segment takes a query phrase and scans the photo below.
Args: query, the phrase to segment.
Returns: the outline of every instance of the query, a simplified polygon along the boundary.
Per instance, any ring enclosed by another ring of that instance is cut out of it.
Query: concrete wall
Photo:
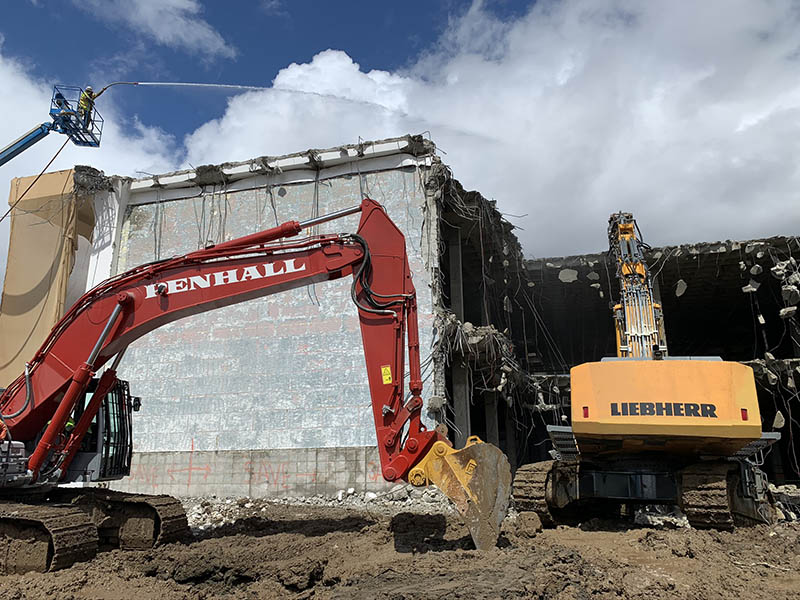
[[[376,441],[356,310],[349,297],[350,279],[316,285],[198,315],[158,329],[130,346],[120,369],[120,376],[130,381],[132,393],[142,397],[142,410],[134,416],[136,466],[144,471],[157,464],[179,464],[181,453],[192,451],[225,463],[247,463],[240,451],[287,449],[311,449],[289,457],[290,464],[328,448],[375,446]],[[116,272],[121,272],[135,265],[195,250],[209,242],[218,242],[251,233],[290,219],[300,220],[358,204],[363,192],[382,203],[406,236],[420,311],[421,346],[424,359],[431,347],[433,316],[428,267],[431,256],[435,262],[435,229],[422,224],[436,215],[425,194],[425,166],[404,167],[369,173],[367,163],[325,179],[275,185],[266,181],[258,188],[224,192],[223,186],[206,186],[204,194],[191,187],[191,197],[155,192],[122,194],[123,216],[117,244]],[[321,226],[319,233],[356,230],[358,215]],[[326,458],[317,472],[321,483],[335,477],[337,472],[324,465],[335,464]],[[232,490],[252,485],[238,465]],[[123,485],[143,491],[140,473]],[[232,469],[220,467],[222,477]],[[425,396],[433,389],[431,379]]]
[[[394,485],[384,481],[381,475],[378,453],[376,447],[356,447],[352,448],[325,448],[207,452],[158,452],[134,454],[131,476],[113,485],[115,489],[139,493],[166,494],[177,496],[199,496],[212,495],[222,496],[285,497],[289,496],[334,495],[340,490],[354,488],[356,492],[384,491]]]

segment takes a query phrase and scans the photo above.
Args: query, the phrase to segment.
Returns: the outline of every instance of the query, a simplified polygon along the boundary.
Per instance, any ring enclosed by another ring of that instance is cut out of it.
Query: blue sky
[[[471,3],[457,0],[434,1],[406,0],[401,3],[367,2],[316,2],[312,3],[245,0],[198,3],[195,24],[205,22],[217,32],[222,43],[218,48],[199,38],[197,44],[158,43],[153,36],[128,24],[99,16],[113,10],[112,2],[54,2],[44,0],[4,3],[3,12],[4,55],[15,58],[30,66],[30,73],[47,80],[84,86],[91,81],[95,89],[117,80],[202,82],[268,86],[278,71],[291,63],[307,63],[318,53],[330,48],[343,50],[366,71],[376,69],[392,71],[409,66],[435,43],[452,20],[466,13]],[[138,114],[145,121],[180,138],[224,111],[228,91],[117,87],[108,91],[123,112]],[[505,19],[525,12],[531,1],[495,0],[486,4],[487,10]]]
[[[101,149],[66,147],[51,169],[89,164],[112,174],[160,173],[193,165],[241,160],[427,131],[459,182],[490,197],[510,219],[528,256],[554,256],[604,250],[607,217],[616,210],[633,211],[649,242],[653,245],[798,234],[800,227],[800,15],[793,0],[708,0],[703,3],[625,0],[507,0],[371,2],[330,2],[171,0],[21,0],[3,3],[0,25],[0,145],[45,120],[53,83],[101,85],[118,80],[203,82],[264,86],[269,89],[242,93],[116,86],[97,102],[106,122]],[[38,173],[63,141],[53,134],[0,169],[0,196],[5,197],[12,178]],[[0,273],[4,268],[8,221],[0,223]]]

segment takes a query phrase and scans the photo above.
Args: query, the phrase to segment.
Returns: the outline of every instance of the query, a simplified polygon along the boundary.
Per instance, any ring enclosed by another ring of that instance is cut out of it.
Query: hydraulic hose
[[[5,426],[5,419],[12,419],[18,417],[26,410],[33,400],[33,392],[30,374],[30,363],[25,363],[25,373],[26,397],[25,402],[21,408],[15,413],[8,415],[4,415],[0,414],[0,419]]]

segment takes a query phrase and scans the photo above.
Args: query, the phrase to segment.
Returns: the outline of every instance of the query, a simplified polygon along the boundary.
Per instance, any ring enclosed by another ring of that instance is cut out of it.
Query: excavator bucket
[[[482,442],[477,436],[469,437],[465,448],[457,450],[440,441],[435,443],[429,453],[409,472],[409,482],[417,486],[433,484],[454,502],[459,512],[465,520],[477,549],[487,550],[495,546],[499,536],[501,523],[507,513],[511,488],[511,471],[508,459],[496,446]]]

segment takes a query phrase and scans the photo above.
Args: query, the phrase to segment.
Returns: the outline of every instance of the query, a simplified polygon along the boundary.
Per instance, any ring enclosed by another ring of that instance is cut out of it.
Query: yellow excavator
[[[516,471],[512,490],[518,510],[536,512],[545,525],[587,516],[614,514],[621,505],[662,504],[679,505],[693,527],[729,529],[737,525],[772,521],[775,515],[768,493],[766,476],[759,467],[763,463],[764,449],[780,439],[778,432],[762,432],[754,375],[751,367],[713,357],[668,357],[662,308],[655,300],[651,276],[644,258],[645,247],[632,214],[620,212],[610,216],[608,229],[610,252],[615,259],[621,299],[613,308],[618,356],[576,366],[571,369],[571,427],[548,425],[553,460],[524,465]]]

